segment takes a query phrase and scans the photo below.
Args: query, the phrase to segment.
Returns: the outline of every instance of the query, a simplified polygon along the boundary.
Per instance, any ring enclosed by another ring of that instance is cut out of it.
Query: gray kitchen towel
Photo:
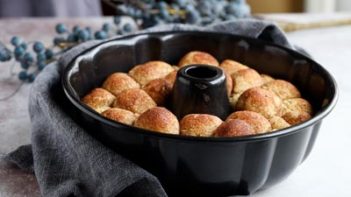
[[[80,125],[70,118],[65,108],[65,100],[60,85],[60,72],[75,56],[99,43],[95,40],[80,45],[63,54],[60,60],[47,66],[39,75],[32,86],[29,103],[29,110],[32,126],[32,134],[31,145],[22,146],[6,156],[6,160],[15,164],[20,168],[33,171],[38,181],[42,195],[51,197],[72,196],[102,196],[106,197],[119,196],[168,196],[155,176],[103,145],[84,131]],[[184,30],[182,31],[202,30],[240,34],[265,40],[288,47],[291,47],[283,33],[273,24],[256,20],[238,20],[230,22],[226,22],[206,27],[198,27],[187,25],[167,25],[155,27],[142,32],[146,32]]]

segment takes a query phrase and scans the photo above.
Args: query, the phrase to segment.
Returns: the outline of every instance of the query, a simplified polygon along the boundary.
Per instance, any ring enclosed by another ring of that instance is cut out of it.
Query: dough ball
[[[146,111],[140,115],[137,119],[134,124],[136,127],[161,133],[172,134],[179,134],[179,124],[178,120],[175,115],[163,107],[155,107]]]
[[[273,130],[277,130],[286,128],[292,126],[289,123],[282,118],[278,116],[275,116],[270,119],[269,120],[269,121],[271,124]]]
[[[224,60],[220,65],[220,66],[227,74],[231,75],[236,72],[240,70],[248,69],[249,67],[242,64],[236,61],[228,59]]]
[[[140,88],[140,85],[132,78],[125,73],[122,73],[118,72],[110,75],[104,82],[102,86],[102,88],[106,89],[107,90],[116,96],[121,92],[128,89],[139,88]]]
[[[246,122],[242,120],[236,119],[232,119],[222,123],[216,130],[214,134],[214,136],[219,137],[231,137],[244,136],[256,134],[253,128]]]
[[[138,82],[142,86],[146,85],[149,82],[155,79],[162,78],[163,78],[174,70],[170,64],[160,61],[150,61],[143,64],[138,65],[133,68],[129,71],[129,75]]]
[[[144,90],[138,89],[130,89],[124,91],[117,95],[116,99],[112,107],[116,107],[124,109],[131,111],[135,113],[139,113],[140,114],[151,108],[156,107],[156,103],[154,101]]]
[[[309,114],[312,114],[313,112],[311,104],[306,100],[302,98],[293,98],[291,99],[287,99],[283,101],[282,114],[284,114],[290,112],[305,112]]]
[[[191,51],[181,58],[180,62],[179,62],[178,66],[181,67],[193,64],[202,64],[215,66],[219,66],[219,62],[211,55],[208,53],[200,51]]]
[[[236,109],[239,110],[244,110],[253,111],[261,114],[267,118],[269,119],[270,118],[274,116],[278,116],[281,114],[282,100],[276,95],[270,91],[257,87],[246,90],[240,97],[236,105]]]
[[[249,124],[254,130],[256,134],[265,133],[271,130],[272,129],[271,126],[270,122],[263,116],[261,114],[251,111],[238,111],[231,114],[227,117],[227,121],[233,119],[237,119],[242,120]]]
[[[133,112],[126,110],[118,108],[111,108],[107,110],[103,112],[102,111],[102,116],[103,116],[109,119],[113,120],[117,122],[123,123],[128,125],[132,125],[136,118],[137,117]]]
[[[110,108],[111,105],[115,99],[115,96],[106,90],[101,88],[96,88],[94,89],[84,97],[83,96],[82,102],[84,103],[99,113],[100,113]]]
[[[164,105],[166,99],[169,95],[170,94],[172,89],[170,84],[164,79],[160,78],[161,79],[156,79],[151,81],[143,87],[143,90],[155,101],[157,105]]]
[[[306,121],[310,119],[311,117],[312,116],[308,113],[306,112],[290,111],[292,112],[285,113],[282,117],[283,119],[291,125],[295,125]]]
[[[283,80],[273,80],[263,85],[262,88],[273,92],[282,99],[297,98],[301,97],[301,95],[299,91],[294,85],[287,81]]]
[[[180,122],[180,133],[181,135],[194,136],[201,136],[203,137],[212,136],[214,132],[217,128],[222,122],[222,120],[216,116],[207,114],[189,114],[185,116],[184,116]]]
[[[164,79],[169,83],[171,88],[173,88],[174,84],[176,80],[177,72],[179,71],[175,70],[173,71],[167,75]]]
[[[244,92],[244,91],[253,87],[257,87],[262,85],[263,83],[261,76],[255,70],[251,69],[243,69],[245,70],[240,70],[232,74],[231,76],[233,80],[233,92],[235,93],[239,93]]]

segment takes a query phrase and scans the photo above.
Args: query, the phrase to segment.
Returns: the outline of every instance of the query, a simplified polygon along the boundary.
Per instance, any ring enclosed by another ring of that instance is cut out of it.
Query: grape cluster
[[[224,21],[247,17],[250,15],[250,7],[247,5],[245,0],[175,0],[168,3],[164,1],[147,0],[143,0],[136,3],[130,3],[117,6],[119,13],[133,17],[142,28],[150,27],[161,24],[174,23],[183,23],[199,25],[206,25],[222,21]]]
[[[18,77],[21,81],[30,82],[34,81],[37,73],[43,69],[47,65],[48,61],[54,57],[54,53],[52,49],[46,48],[42,43],[38,41],[32,42],[26,42],[19,37],[13,36],[10,41],[14,48],[12,53],[8,48],[5,49],[7,52],[6,58],[1,58],[4,54],[0,53],[0,61],[9,61],[13,56],[23,70],[18,73]],[[32,47],[31,51],[29,46],[33,46]]]
[[[63,24],[57,24],[55,28],[58,35],[53,39],[53,46],[45,48],[44,44],[38,41],[32,42],[26,42],[15,35],[10,41],[14,48],[13,52],[0,42],[0,62],[9,61],[13,58],[18,62],[22,69],[18,74],[18,78],[22,81],[27,82],[31,82],[35,80],[35,76],[50,62],[56,59],[58,55],[70,48],[80,43],[93,39],[100,40],[106,39],[114,35],[120,35],[132,33],[139,29],[146,28],[161,24],[176,23],[183,23],[199,25],[206,25],[218,22],[247,17],[250,13],[250,9],[245,0],[176,0],[172,1],[150,0],[141,0],[137,1],[127,0],[122,4],[116,7],[118,15],[113,18],[113,25],[109,23],[104,23],[100,29],[94,32],[90,27],[86,27],[74,26],[71,30]],[[130,16],[133,20],[122,22],[122,15]],[[29,45],[32,45],[32,50],[29,49]]]
[[[78,44],[86,41],[95,39],[99,40],[106,39],[113,35],[131,33],[137,29],[134,25],[127,21],[122,24],[121,16],[115,16],[113,21],[115,25],[114,27],[108,23],[103,24],[100,30],[93,32],[91,28],[89,27],[82,28],[78,26],[74,26],[71,31],[67,28],[64,24],[60,23],[55,26],[55,30],[58,35],[53,40],[53,46],[49,47],[45,47],[44,44],[38,41],[32,42],[26,42],[21,38],[17,36],[13,36],[10,41],[10,42],[13,47],[13,51],[12,51],[4,45],[0,43],[0,62],[9,61],[14,58],[18,63],[22,69],[18,74],[19,81],[28,82],[33,82],[37,74],[50,62],[55,60],[61,53]],[[33,45],[30,51],[29,45]]]

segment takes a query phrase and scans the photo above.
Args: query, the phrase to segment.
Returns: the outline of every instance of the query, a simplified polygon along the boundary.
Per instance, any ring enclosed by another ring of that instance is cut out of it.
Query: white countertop
[[[351,121],[351,26],[342,26],[338,27],[300,31],[289,33],[288,36],[291,42],[304,48],[312,55],[315,60],[326,68],[334,77],[338,83],[339,93],[339,100],[334,110],[325,119],[322,124],[313,149],[309,156],[286,180],[270,189],[256,193],[254,197],[279,197],[283,196],[288,197],[309,197],[313,196],[324,197],[336,196],[341,197],[346,197],[351,196],[351,127],[347,126]]]
[[[328,117],[324,120],[312,152],[304,163],[299,166],[286,180],[275,186],[267,190],[257,192],[252,196],[259,197],[279,197],[283,196],[288,197],[306,197],[315,196],[322,197],[337,196],[343,197],[351,196],[351,152],[351,129],[347,125],[351,118],[351,70],[351,26],[342,26],[329,28],[306,30],[289,33],[288,37],[292,43],[296,44],[306,49],[314,58],[318,62],[331,72],[336,79],[338,83],[340,95],[336,107]],[[27,102],[23,102],[23,97],[27,97],[29,92],[29,86],[25,86],[11,101],[5,102],[0,102],[0,154],[6,153],[19,145],[28,143],[30,139],[29,129],[30,125],[27,109]],[[38,196],[38,191],[32,176],[12,169],[10,170],[0,162],[0,196]],[[18,82],[15,80],[10,80],[4,84],[6,68],[0,68],[1,90],[0,97],[4,96]],[[24,191],[14,190],[13,187],[20,184]],[[23,180],[33,183],[24,185]],[[5,39],[0,35],[2,41],[7,41],[9,36]],[[12,109],[4,113],[3,109]],[[11,108],[5,107],[8,105],[15,106]],[[26,187],[33,187],[27,190]]]

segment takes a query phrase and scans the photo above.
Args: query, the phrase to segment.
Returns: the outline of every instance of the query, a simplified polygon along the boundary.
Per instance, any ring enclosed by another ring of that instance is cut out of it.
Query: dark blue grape
[[[75,34],[72,33],[68,35],[67,40],[69,42],[74,42],[78,41],[78,36]]]
[[[72,29],[73,33],[78,33],[80,29],[81,28],[77,25],[75,25]]]
[[[20,57],[24,55],[25,51],[22,47],[18,46],[17,46],[14,51],[15,57]]]
[[[47,59],[46,54],[45,52],[41,52],[43,53],[38,53],[37,55],[37,59],[36,57],[37,61],[46,61],[46,57]]]
[[[110,25],[108,23],[104,23],[102,27],[102,30],[106,32],[108,32],[110,29]]]
[[[126,33],[130,33],[132,30],[132,25],[129,23],[125,23],[123,26],[123,31]]]
[[[1,51],[0,51],[0,62],[4,62],[9,60],[9,59],[12,57],[5,52]]]
[[[35,77],[36,77],[34,73],[32,73],[28,75],[28,82],[32,83],[35,79]]]
[[[22,43],[22,41],[19,37],[15,36],[11,38],[11,43],[12,45],[17,47],[18,46]]]
[[[46,58],[50,60],[51,59],[53,58],[54,54],[54,52],[50,49],[46,49],[45,54]]]
[[[114,23],[117,25],[119,25],[121,21],[121,17],[119,16],[114,16]]]
[[[21,46],[25,51],[27,48],[27,43],[24,43],[24,42],[20,44],[20,48]]]
[[[23,60],[22,61],[30,65],[31,64],[34,62],[34,59],[31,53],[27,52],[26,52],[23,57]]]
[[[43,52],[45,49],[44,45],[42,45],[44,44],[38,41],[36,41],[33,45],[33,50],[37,53]]]
[[[65,42],[65,39],[61,37],[55,37],[53,41],[54,45],[60,45],[61,43]]]
[[[5,45],[0,42],[0,61],[2,62],[9,61],[12,57],[11,52]]]
[[[24,71],[21,71],[18,75],[19,80],[24,81],[28,79],[28,75],[27,71],[23,70]]]
[[[30,64],[29,63],[25,61],[21,61],[20,64],[21,68],[25,69],[25,70],[29,68],[30,66]]]
[[[40,71],[44,69],[46,66],[46,62],[42,61],[41,61],[37,62],[38,71],[39,69]]]
[[[106,39],[107,37],[107,33],[104,31],[97,31],[94,36],[95,36],[95,40],[96,39],[102,40],[100,39]]]
[[[89,39],[89,32],[86,30],[79,30],[78,35],[80,40],[85,41]]]
[[[55,29],[58,34],[62,34],[68,31],[67,30],[67,29],[65,25],[61,23],[60,23],[56,25],[55,28]]]

